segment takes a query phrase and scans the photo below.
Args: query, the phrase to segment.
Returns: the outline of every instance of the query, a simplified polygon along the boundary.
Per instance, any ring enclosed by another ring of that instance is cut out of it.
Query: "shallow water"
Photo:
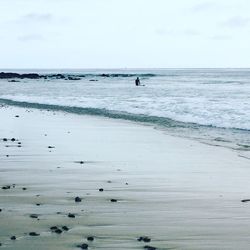
[[[91,114],[149,123],[165,129],[169,133],[196,138],[209,143],[226,146],[246,151],[250,145],[250,103],[249,99],[250,87],[249,79],[250,75],[250,69],[174,69],[162,70],[157,70],[53,70],[28,70],[24,72],[37,72],[44,75],[50,75],[56,73],[64,74],[66,78],[70,75],[76,77],[80,76],[80,80],[51,79],[53,78],[34,80],[23,79],[18,82],[8,82],[8,80],[0,80],[0,102],[20,106],[56,109],[60,109],[81,114]],[[134,87],[134,81],[137,74],[141,79],[141,83],[146,86]],[[13,70],[8,71],[22,73],[22,71]],[[101,74],[109,74],[108,77]]]

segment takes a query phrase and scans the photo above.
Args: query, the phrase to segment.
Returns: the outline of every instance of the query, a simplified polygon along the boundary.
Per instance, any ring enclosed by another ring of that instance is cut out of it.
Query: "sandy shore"
[[[38,250],[43,249],[79,249],[78,245],[92,249],[215,249],[249,249],[250,239],[250,202],[241,202],[241,200],[250,198],[250,160],[242,157],[236,152],[229,149],[206,145],[194,141],[169,136],[149,126],[144,126],[129,122],[55,112],[8,107],[1,107],[0,112],[1,121],[0,126],[0,238],[1,248],[6,249]],[[28,235],[30,232],[37,233],[37,236]],[[55,225],[59,230],[49,229]],[[80,198],[81,202],[75,202],[76,197]],[[74,214],[74,218],[68,217],[69,213]],[[11,240],[10,236],[16,236],[16,240]],[[149,238],[137,239],[144,236]]]

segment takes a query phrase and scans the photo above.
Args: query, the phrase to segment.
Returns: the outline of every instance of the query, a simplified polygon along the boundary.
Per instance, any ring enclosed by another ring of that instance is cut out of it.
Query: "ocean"
[[[229,147],[235,150],[250,151],[250,69],[149,69],[93,70],[6,70],[2,72],[37,73],[45,77],[38,79],[17,79],[17,83],[9,79],[0,79],[0,104],[5,104],[33,108],[58,110],[82,114],[95,115],[119,119],[129,120],[149,125],[173,135],[191,138],[206,143],[219,146]],[[135,81],[136,76],[140,77],[142,86],[135,87]],[[53,74],[62,74],[63,78],[54,77]]]

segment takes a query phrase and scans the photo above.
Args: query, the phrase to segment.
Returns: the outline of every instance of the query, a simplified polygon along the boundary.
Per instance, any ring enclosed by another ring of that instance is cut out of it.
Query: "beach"
[[[84,249],[136,249],[248,249],[250,241],[249,235],[250,225],[250,203],[241,201],[250,198],[249,174],[250,176],[249,159],[242,157],[239,152],[231,149],[203,144],[193,140],[171,136],[150,126],[127,121],[48,110],[30,109],[4,105],[0,109],[0,145],[1,149],[0,162],[0,222],[0,241],[2,249]]]

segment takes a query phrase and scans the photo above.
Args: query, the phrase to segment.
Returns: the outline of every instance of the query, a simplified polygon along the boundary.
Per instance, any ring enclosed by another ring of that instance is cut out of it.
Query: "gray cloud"
[[[240,28],[248,26],[250,23],[250,18],[246,18],[238,16],[236,16],[231,18],[230,18],[222,23],[222,25],[230,28]]]

